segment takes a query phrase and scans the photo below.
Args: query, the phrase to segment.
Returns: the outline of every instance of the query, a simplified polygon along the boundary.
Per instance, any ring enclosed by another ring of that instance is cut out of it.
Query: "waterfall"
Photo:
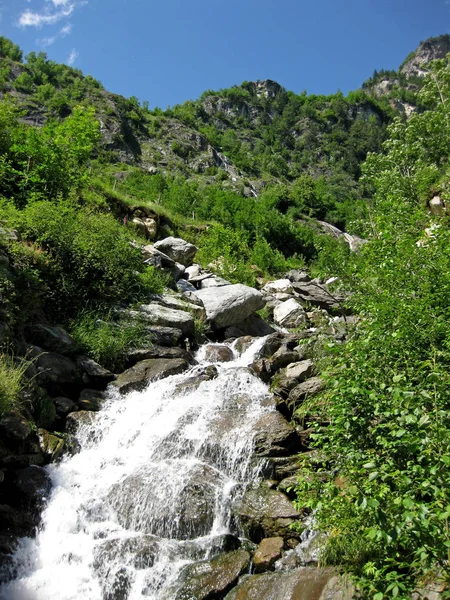
[[[17,577],[0,590],[0,600],[101,600],[170,599],[170,589],[184,565],[216,554],[233,527],[230,510],[231,502],[258,476],[263,462],[252,455],[252,427],[264,412],[275,410],[267,400],[268,388],[247,369],[264,340],[260,338],[241,356],[234,349],[235,361],[213,365],[204,361],[202,348],[198,354],[199,364],[185,373],[151,383],[145,390],[122,396],[111,392],[103,408],[90,425],[84,425],[78,432],[81,452],[47,468],[53,483],[52,492],[42,516],[42,525],[35,539],[22,539],[14,558]],[[217,377],[207,380],[205,370],[217,369]]]

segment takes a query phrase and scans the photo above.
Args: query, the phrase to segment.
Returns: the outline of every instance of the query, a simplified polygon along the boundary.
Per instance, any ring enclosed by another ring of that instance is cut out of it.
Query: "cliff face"
[[[424,66],[431,61],[444,58],[450,51],[450,35],[446,34],[435,38],[431,38],[425,41],[420,43],[416,51],[409,57],[405,61],[400,68],[400,72],[406,75],[407,77],[424,76],[426,72]]]

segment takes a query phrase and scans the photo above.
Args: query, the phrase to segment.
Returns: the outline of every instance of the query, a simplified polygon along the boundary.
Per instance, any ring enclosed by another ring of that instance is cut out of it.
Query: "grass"
[[[20,407],[20,400],[19,395],[24,386],[23,375],[28,367],[28,363],[24,362],[17,364],[13,357],[6,354],[0,354],[0,417],[7,412]]]

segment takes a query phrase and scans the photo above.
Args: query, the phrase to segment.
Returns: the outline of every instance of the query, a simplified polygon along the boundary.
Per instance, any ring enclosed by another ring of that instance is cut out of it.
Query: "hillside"
[[[9,558],[18,536],[31,534],[49,484],[40,467],[78,448],[69,425],[74,414],[90,419],[101,408],[105,386],[113,380],[126,391],[150,379],[148,361],[177,361],[185,370],[194,359],[189,350],[206,340],[220,341],[265,334],[279,311],[295,306],[298,318],[250,368],[271,387],[277,418],[289,417],[288,429],[303,453],[301,462],[283,448],[272,448],[279,473],[285,467],[292,479],[281,492],[296,500],[295,517],[315,514],[311,524],[321,534],[320,565],[336,565],[350,573],[364,598],[411,598],[412,592],[427,595],[430,582],[445,594],[449,579],[449,379],[450,231],[447,212],[450,199],[450,37],[445,35],[422,42],[395,72],[378,71],[355,92],[322,96],[292,93],[272,81],[247,82],[225,90],[205,92],[200,98],[162,111],[111,93],[92,77],[33,53],[24,58],[15,43],[0,37],[0,430],[0,554]],[[314,392],[296,389],[305,383],[285,375],[303,361],[308,383],[317,374]],[[40,497],[28,507],[20,492],[25,469]],[[228,320],[229,293],[238,305],[244,295],[252,310]],[[175,326],[168,316],[171,310],[184,313]],[[212,370],[201,372],[200,381],[208,381],[216,375]],[[209,301],[222,318],[205,313]],[[304,522],[292,526],[297,541]],[[283,531],[285,550],[291,536]]]

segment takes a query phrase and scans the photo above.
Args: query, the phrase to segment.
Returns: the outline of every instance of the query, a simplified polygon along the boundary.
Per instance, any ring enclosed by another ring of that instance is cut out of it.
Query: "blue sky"
[[[72,64],[98,79],[111,91],[149,101],[150,106],[164,107],[197,98],[205,89],[218,89],[240,83],[245,80],[273,79],[292,91],[324,94],[355,89],[376,69],[397,68],[407,54],[426,38],[450,32],[450,0],[253,0],[0,0],[0,34],[12,39],[26,52],[44,50],[52,60]]]

